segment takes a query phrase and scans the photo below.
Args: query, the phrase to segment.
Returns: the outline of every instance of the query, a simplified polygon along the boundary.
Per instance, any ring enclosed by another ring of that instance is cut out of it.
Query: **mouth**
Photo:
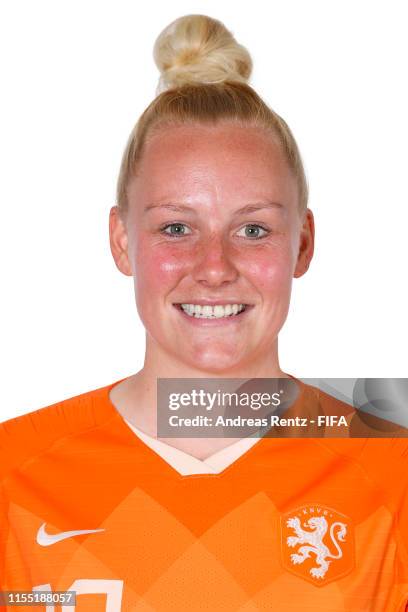
[[[172,304],[185,315],[192,319],[200,319],[210,321],[217,321],[230,320],[240,318],[254,306],[250,304],[238,303],[220,303],[208,304],[186,303],[177,303]]]

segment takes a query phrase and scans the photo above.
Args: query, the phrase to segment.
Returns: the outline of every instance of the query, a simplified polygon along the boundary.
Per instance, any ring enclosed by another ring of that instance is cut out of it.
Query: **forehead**
[[[213,193],[219,198],[240,197],[244,199],[260,197],[272,197],[289,201],[296,197],[296,182],[275,136],[261,128],[228,123],[222,123],[215,125],[192,124],[162,127],[150,137],[146,143],[138,165],[136,175],[129,184],[128,194],[131,201],[136,194],[139,200],[144,198],[156,200],[162,197],[182,197],[194,199],[194,192],[200,198],[200,192],[209,196]]]

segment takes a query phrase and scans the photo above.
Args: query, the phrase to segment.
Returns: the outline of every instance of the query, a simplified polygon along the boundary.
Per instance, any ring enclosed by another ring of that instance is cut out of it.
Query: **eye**
[[[173,237],[182,236],[188,235],[191,231],[185,224],[181,223],[173,223],[165,225],[161,228],[161,232],[162,232]]]
[[[238,236],[253,239],[259,239],[264,237],[270,233],[267,229],[257,224],[246,224],[237,234]],[[241,233],[244,232],[244,234]]]

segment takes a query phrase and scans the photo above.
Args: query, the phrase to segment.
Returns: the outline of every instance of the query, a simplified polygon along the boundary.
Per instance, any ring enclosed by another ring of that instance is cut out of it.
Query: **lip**
[[[252,310],[255,305],[246,304],[246,308],[238,314],[225,317],[215,318],[196,318],[195,316],[191,316],[185,313],[181,307],[180,303],[174,303],[173,305],[183,318],[192,325],[203,327],[212,327],[236,325],[244,321]],[[195,301],[193,302],[181,302],[184,303],[192,303],[202,305],[223,304],[240,303],[244,302],[212,301],[213,302],[207,301],[206,302],[200,301]]]
[[[178,306],[181,304],[188,304],[201,305],[203,306],[208,305],[213,306],[218,305],[239,304],[243,304],[248,307],[254,305],[236,298],[228,299],[195,299],[195,297],[193,301],[184,301],[176,303],[173,303],[173,305]]]

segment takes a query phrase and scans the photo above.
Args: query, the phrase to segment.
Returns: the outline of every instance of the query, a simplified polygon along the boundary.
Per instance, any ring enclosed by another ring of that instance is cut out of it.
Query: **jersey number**
[[[105,612],[120,612],[121,606],[123,586],[123,580],[97,579],[76,579],[66,591],[75,591],[76,595],[85,594],[106,594],[106,603]],[[33,587],[32,591],[52,591],[50,583]],[[61,612],[74,612],[76,606],[61,605]],[[55,612],[55,605],[45,605],[46,612]]]

